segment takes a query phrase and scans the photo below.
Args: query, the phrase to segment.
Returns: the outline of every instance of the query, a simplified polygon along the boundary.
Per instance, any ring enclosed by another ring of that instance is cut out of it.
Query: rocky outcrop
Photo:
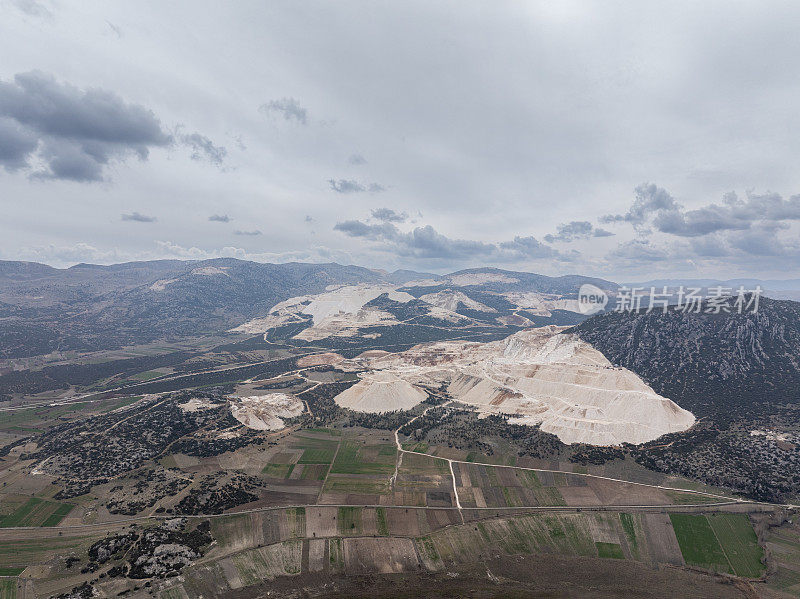
[[[761,297],[757,313],[686,313],[673,308],[667,311],[606,313],[592,318],[573,329],[575,334],[601,352],[611,362],[635,372],[658,392],[700,416],[712,417],[716,422],[760,418],[800,404],[800,302],[773,300]]]

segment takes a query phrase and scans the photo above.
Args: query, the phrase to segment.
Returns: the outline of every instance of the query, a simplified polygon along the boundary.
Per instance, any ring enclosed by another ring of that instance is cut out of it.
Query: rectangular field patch
[[[61,521],[75,506],[71,504],[54,502],[41,499],[42,498],[32,497],[17,509],[0,520],[0,528],[21,527],[52,527],[58,525]]]
[[[706,516],[681,513],[672,513],[670,517],[682,554],[686,563],[717,572],[733,573],[731,566]]]

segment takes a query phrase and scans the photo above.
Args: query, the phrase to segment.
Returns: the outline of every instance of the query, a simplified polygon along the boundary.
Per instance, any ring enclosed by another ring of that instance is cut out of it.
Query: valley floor
[[[107,596],[162,598],[296,596],[301,597],[399,597],[614,597],[715,597],[800,596],[800,529],[788,522],[796,506],[754,502],[694,481],[647,470],[628,458],[581,464],[559,453],[542,457],[521,451],[514,438],[498,436],[461,405],[435,393],[413,411],[363,416],[339,411],[331,399],[356,378],[322,363],[299,367],[295,354],[279,352],[243,366],[218,364],[186,374],[155,373],[123,391],[74,394],[62,400],[14,406],[0,413],[0,432],[9,449],[0,458],[0,599]],[[303,414],[286,418],[286,428],[277,431],[251,430],[230,415],[226,397],[288,392],[302,401]],[[476,444],[450,435],[447,428],[428,430],[428,418],[435,413],[437,421],[488,428]]]

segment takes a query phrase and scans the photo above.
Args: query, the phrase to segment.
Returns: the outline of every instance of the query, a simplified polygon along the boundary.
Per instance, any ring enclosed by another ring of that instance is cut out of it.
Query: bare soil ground
[[[676,597],[691,599],[747,598],[753,596],[749,588],[736,585],[727,580],[672,568],[654,568],[634,562],[580,558],[567,559],[551,555],[495,557],[479,564],[473,563],[456,566],[445,572],[358,576],[303,575],[300,579],[276,579],[269,584],[239,590],[228,594],[229,599],[248,599],[267,596],[268,592],[287,598],[301,597],[335,599],[371,599],[376,596],[391,599],[451,599],[463,597],[478,599],[567,598],[672,599]]]

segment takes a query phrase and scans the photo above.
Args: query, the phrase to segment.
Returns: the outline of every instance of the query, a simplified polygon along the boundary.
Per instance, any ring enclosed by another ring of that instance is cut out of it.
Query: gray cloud
[[[565,254],[540,242],[532,236],[524,237],[516,236],[512,241],[499,243],[500,248],[510,253],[508,259],[512,261],[527,259],[533,259],[550,258],[562,260],[574,259],[580,255],[576,252]]]
[[[404,212],[400,213],[388,208],[378,208],[371,211],[372,218],[384,222],[396,222],[400,223],[405,222],[408,218],[408,214]]]
[[[800,20],[800,3],[729,3],[714,11],[692,3],[595,4],[589,11],[580,3],[510,3],[493,5],[493,11],[444,10],[436,3],[383,3],[370,11],[368,27],[358,3],[319,4],[314,19],[291,3],[278,3],[268,11],[254,11],[238,3],[213,3],[187,14],[161,3],[145,15],[124,3],[107,3],[76,11],[55,0],[0,0],[7,43],[3,44],[0,79],[27,96],[22,107],[62,106],[23,90],[13,77],[38,65],[78,88],[77,101],[82,103],[88,86],[116,93],[122,111],[138,103],[171,141],[141,142],[150,153],[144,166],[127,134],[115,145],[96,133],[89,137],[121,151],[86,153],[84,139],[53,129],[63,118],[41,125],[1,112],[0,183],[2,258],[16,259],[25,246],[71,247],[88,240],[102,252],[117,247],[120,257],[171,255],[152,248],[152,235],[119,236],[118,228],[157,230],[167,239],[211,253],[241,240],[267,253],[305,252],[311,240],[342,252],[353,263],[389,269],[424,265],[394,252],[395,242],[348,237],[332,225],[355,216],[368,225],[383,224],[369,217],[371,208],[407,209],[411,218],[398,226],[405,233],[429,223],[448,238],[479,239],[496,247],[468,265],[498,263],[516,253],[579,248],[586,262],[569,262],[569,271],[621,279],[615,258],[604,262],[595,249],[638,237],[651,239],[649,250],[696,261],[685,268],[699,276],[790,276],[800,265],[791,245],[800,231],[800,221],[742,219],[720,194],[730,189],[775,190],[784,197],[777,211],[739,190],[739,198],[753,210],[777,215],[793,208],[787,198],[799,192],[800,112],[792,109],[800,99],[800,61],[763,58],[797,56],[800,39],[792,25]],[[228,149],[222,167],[240,158],[235,181],[205,161],[187,159],[192,152],[177,136],[197,131]],[[183,216],[188,201],[196,202],[201,220],[225,206],[218,199],[235,195],[238,208],[232,224],[208,227],[201,236]],[[557,224],[586,220],[618,236],[559,242]],[[263,212],[265,202],[286,208],[271,215],[269,235],[234,238],[233,229],[256,229],[258,222],[241,218]],[[643,190],[640,205],[634,208],[631,177],[643,174],[670,191],[660,198],[656,186]],[[158,216],[158,224],[107,223],[134,208]],[[564,270],[560,257],[513,266],[553,274]],[[26,182],[35,170],[37,179],[116,180],[116,186]],[[342,196],[329,188],[328,178],[355,180],[365,191]],[[641,262],[668,274],[675,261]],[[368,193],[372,180],[389,187],[383,196]],[[791,224],[790,230],[759,228],[774,222]],[[145,33],[147,52],[161,60],[141,60]],[[237,148],[237,134],[245,136],[247,155]],[[444,259],[429,270],[455,270]],[[416,217],[411,201],[435,221]],[[543,246],[513,240],[531,235]],[[224,48],[225,73],[219,72],[220,48]],[[369,164],[359,166],[349,156],[367,157]],[[122,28],[119,40],[105,20]],[[595,218],[611,212],[608,225]],[[42,21],[51,10],[57,23]]]
[[[329,179],[328,182],[332,190],[338,193],[348,194],[351,193],[364,193],[362,192],[379,193],[385,191],[385,187],[377,183],[363,184],[355,180],[347,179]]]
[[[33,0],[14,0],[10,3],[17,7],[20,11],[29,16],[38,18],[49,19],[53,16],[51,11],[44,3]]]
[[[778,230],[788,228],[784,225],[777,225],[770,223],[758,223],[746,231],[725,236],[729,246],[739,253],[749,257],[800,257],[800,240],[794,239],[782,239],[776,234]]]
[[[690,249],[691,253],[698,257],[705,258],[721,258],[731,253],[731,248],[721,236],[717,235],[711,235],[703,237],[690,239]]]
[[[626,214],[605,217],[606,222],[630,222],[639,233],[639,237],[621,244],[606,257],[609,264],[643,268],[654,263],[670,264],[672,268],[683,263],[695,268],[702,263],[722,265],[735,264],[753,269],[772,268],[776,259],[794,261],[800,258],[800,240],[779,235],[790,228],[790,222],[800,220],[800,196],[796,195],[786,199],[776,193],[756,194],[749,191],[743,199],[733,192],[726,193],[720,203],[711,203],[689,211],[674,200],[667,191],[652,184],[636,187],[636,196],[631,208]],[[667,235],[659,242],[655,234]]]
[[[119,39],[123,38],[121,29],[116,25],[110,21],[106,20],[107,25],[108,25],[111,30],[116,36]]]
[[[347,162],[352,165],[363,165],[367,163],[367,160],[361,155],[356,153],[349,156]]]
[[[51,76],[36,71],[16,75],[13,82],[0,81],[0,117],[14,122],[17,128],[15,148],[11,158],[4,159],[4,165],[29,166],[36,150],[30,140],[38,139],[36,147],[45,165],[44,169],[35,173],[37,178],[53,178],[80,181],[97,181],[102,179],[103,168],[113,159],[122,159],[132,154],[143,160],[147,158],[151,147],[170,145],[172,139],[164,130],[153,112],[139,105],[125,103],[118,95],[99,89],[81,90],[68,84],[58,82]],[[29,148],[28,154],[20,155],[22,147]],[[26,140],[27,146],[20,145],[20,139]]]
[[[334,226],[334,230],[340,231],[351,237],[360,237],[375,240],[381,239],[392,240],[401,235],[400,231],[393,225],[388,223],[380,225],[376,224],[372,225],[356,220],[350,220],[338,223]]]
[[[740,199],[735,192],[726,193],[721,204],[712,203],[696,209],[687,210],[673,199],[667,191],[652,184],[644,184],[636,188],[636,197],[630,210],[625,215],[608,215],[601,218],[602,222],[629,222],[641,232],[648,232],[647,227],[652,226],[659,232],[681,237],[699,237],[718,232],[749,230],[760,223],[762,227],[770,224],[774,226],[785,221],[800,220],[800,194],[786,199],[775,193],[758,194],[748,193],[746,199]]]
[[[635,188],[635,199],[629,211],[622,215],[606,215],[600,218],[601,222],[609,223],[618,222],[627,222],[637,226],[643,225],[651,215],[660,211],[671,211],[678,210],[679,206],[667,191],[653,184],[642,184]]]
[[[214,214],[208,217],[208,221],[226,223],[230,222],[231,218],[226,214],[222,215],[216,214]]]
[[[409,233],[402,235],[399,239],[401,248],[408,254],[418,258],[430,258],[460,260],[476,257],[493,255],[497,251],[496,246],[478,241],[468,240],[451,239],[439,233],[429,225],[421,227],[416,227]]]
[[[40,180],[57,179],[69,180],[79,182],[90,182],[102,180],[103,167],[108,162],[107,157],[101,155],[99,159],[86,149],[66,141],[56,139],[44,143],[39,154],[48,166],[48,169],[35,171],[31,174],[31,178]]]
[[[429,225],[417,227],[408,232],[402,232],[393,223],[370,224],[357,220],[348,220],[336,224],[334,229],[354,238],[361,238],[381,243],[381,249],[394,252],[400,256],[419,259],[447,260],[457,262],[463,262],[475,259],[511,262],[528,259],[538,259],[547,258],[561,260],[571,260],[578,256],[577,252],[565,254],[543,244],[533,237],[516,237],[512,240],[496,244],[473,240],[453,239],[441,234]]]
[[[206,160],[213,165],[220,166],[227,155],[227,150],[225,147],[216,145],[207,137],[196,132],[191,134],[183,134],[178,137],[182,144],[190,148],[192,152],[190,156],[192,160]]]
[[[558,242],[571,242],[580,239],[587,239],[593,237],[603,237],[612,236],[615,234],[601,228],[596,228],[588,221],[572,221],[568,223],[558,225],[556,235],[551,234],[545,235],[544,240],[549,243]]]
[[[654,219],[653,224],[659,231],[683,237],[691,237],[700,236],[719,231],[742,231],[751,229],[758,223],[778,223],[791,220],[800,220],[800,195],[796,195],[784,200],[780,195],[772,193],[764,194],[748,194],[744,201],[734,193],[725,194],[722,205],[713,203],[698,209],[684,211],[680,209],[660,211]]]
[[[36,150],[39,142],[37,136],[31,131],[23,128],[14,120],[7,118],[0,118],[0,163],[6,170],[11,171],[26,167],[28,163],[28,157]]]
[[[619,244],[616,249],[611,252],[608,257],[614,260],[620,260],[630,264],[636,264],[657,262],[661,262],[671,258],[665,249],[657,247],[648,240],[636,239]]]
[[[338,179],[340,180],[329,179],[328,182],[332,190],[338,193],[358,193],[366,191],[366,187],[354,180]]]
[[[302,107],[296,99],[289,97],[285,97],[260,105],[259,112],[269,115],[274,114],[282,116],[284,120],[291,121],[295,121],[300,124],[307,125],[307,112],[306,108]]]
[[[145,223],[149,223],[156,222],[157,218],[153,216],[144,215],[138,212],[134,212],[130,213],[125,213],[121,215],[121,221],[128,221]]]
[[[675,236],[660,240],[642,237],[622,243],[606,256],[606,263],[615,268],[625,267],[647,272],[647,268],[657,263],[669,270],[685,267],[692,271],[696,271],[698,264],[712,265],[719,268],[732,264],[757,272],[772,268],[778,263],[797,264],[800,259],[800,239],[792,236],[779,236],[780,232],[790,230],[790,225],[784,222],[772,221],[752,222],[747,229],[724,229],[701,235]]]
[[[259,230],[253,230],[249,231],[243,230],[236,230],[235,229],[234,234],[238,236],[257,236],[262,234],[263,233]]]

